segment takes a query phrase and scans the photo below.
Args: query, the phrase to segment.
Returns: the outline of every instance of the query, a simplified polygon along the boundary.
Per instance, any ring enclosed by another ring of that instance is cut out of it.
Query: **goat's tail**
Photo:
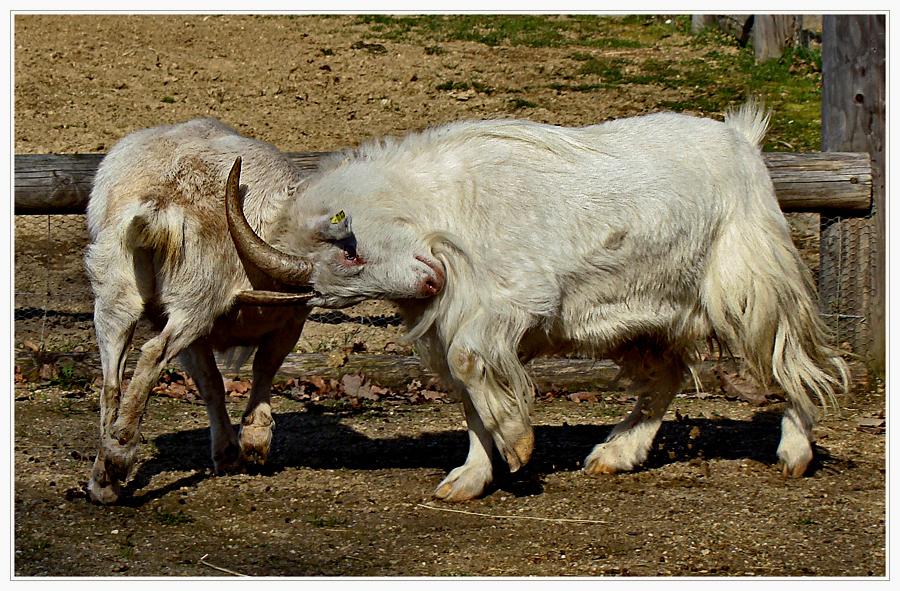
[[[128,293],[147,301],[153,298],[157,287],[157,277],[161,269],[152,270],[158,265],[170,271],[181,263],[184,257],[185,240],[184,219],[179,209],[173,208],[161,211],[145,203],[130,205],[116,224],[100,228],[99,224],[93,225],[92,240],[86,251],[85,266],[95,291],[105,284],[115,285],[122,294]]]
[[[763,104],[757,99],[751,99],[737,109],[729,109],[725,115],[725,123],[740,134],[754,147],[760,146],[767,131],[771,115],[771,110],[766,110]]]
[[[702,287],[702,303],[715,335],[736,354],[741,355],[755,378],[765,385],[773,378],[786,392],[789,402],[809,420],[815,417],[818,404],[825,408],[838,408],[837,392],[846,392],[849,382],[849,370],[839,351],[830,345],[828,332],[818,312],[814,286],[810,275],[791,240],[790,229],[779,208],[772,184],[762,158],[747,155],[747,179],[740,189],[746,193],[723,226],[713,245]],[[758,101],[752,100],[741,107],[726,114],[725,122],[758,151],[771,116]]]
[[[811,277],[790,240],[789,230],[782,217],[780,225],[773,216],[751,229],[734,222],[726,226],[718,238],[712,251],[702,289],[702,301],[716,337],[727,344],[735,354],[742,355],[752,374],[764,385],[770,383],[772,377],[786,392],[789,402],[805,417],[812,419],[816,416],[816,403],[837,409],[836,392],[847,392],[850,371],[838,350],[828,344],[828,332],[818,312]]]
[[[140,248],[149,249],[163,254],[165,263],[170,266],[183,258],[183,250],[185,243],[185,222],[183,214],[179,208],[167,208],[161,210],[146,203],[141,203],[125,216],[119,228],[121,240],[124,248],[132,251]]]

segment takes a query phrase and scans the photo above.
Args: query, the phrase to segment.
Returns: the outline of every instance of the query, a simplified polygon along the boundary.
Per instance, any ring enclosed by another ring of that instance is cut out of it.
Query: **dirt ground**
[[[135,473],[120,504],[109,507],[90,504],[84,492],[97,442],[98,398],[96,387],[47,380],[14,384],[14,577],[80,576],[236,576],[625,576],[886,577],[885,412],[885,390],[879,382],[858,382],[840,416],[828,416],[814,429],[817,458],[805,479],[785,480],[775,462],[781,406],[728,400],[714,384],[680,395],[671,407],[646,465],[633,473],[591,478],[580,471],[582,460],[633,405],[620,390],[591,392],[579,403],[564,395],[546,396],[535,403],[536,447],[531,463],[515,474],[500,474],[484,498],[458,505],[433,501],[431,492],[449,470],[463,462],[468,442],[458,405],[380,400],[362,404],[301,402],[275,395],[276,435],[268,466],[248,474],[213,476],[205,409],[185,399],[151,398]],[[627,87],[581,92],[554,91],[549,83],[575,71],[568,49],[448,42],[435,49],[426,40],[392,41],[369,36],[371,28],[349,17],[53,15],[17,15],[15,21],[15,153],[105,153],[121,135],[140,128],[210,116],[288,151],[325,151],[460,118],[514,116],[563,125],[581,125],[652,111],[656,102],[685,90]],[[400,329],[388,325],[389,334],[351,322],[352,335],[331,333],[300,348],[324,351],[348,342],[371,342],[368,351],[407,352],[395,344]],[[604,57],[698,56],[677,31],[653,47],[588,50]],[[64,334],[63,350],[96,350],[89,319],[66,323],[55,317],[42,330]],[[16,253],[16,289],[31,274],[20,272],[19,253],[40,261],[41,251]],[[228,404],[233,418],[240,417],[242,402]],[[311,332],[335,329],[324,321]],[[390,313],[368,307],[362,314]]]

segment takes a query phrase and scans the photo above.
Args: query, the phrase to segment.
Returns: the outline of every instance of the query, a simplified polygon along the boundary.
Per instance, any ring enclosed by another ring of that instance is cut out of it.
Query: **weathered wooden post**
[[[781,57],[785,48],[795,37],[796,17],[792,15],[762,15],[756,14],[754,18],[752,34],[752,42],[755,54],[755,58],[759,61],[765,61]]]
[[[884,375],[886,345],[885,320],[886,316],[885,187],[885,42],[886,16],[882,15],[824,15],[822,25],[822,152],[839,151],[868,152],[872,158],[873,188],[873,212],[867,217],[855,217],[851,214],[837,218],[822,218],[820,236],[820,256],[819,291],[822,311],[829,319],[839,341],[848,343],[866,360],[871,372]]]
[[[755,56],[758,61],[765,61],[780,57],[788,45],[807,47],[808,43],[808,34],[804,28],[804,15],[783,15],[779,14],[769,15],[727,15],[693,14],[691,21],[691,33],[696,34],[709,27],[717,27],[735,36],[742,47],[752,41]]]
[[[716,15],[708,14],[694,14],[692,17],[691,33],[696,34],[708,27],[718,27],[718,20]]]

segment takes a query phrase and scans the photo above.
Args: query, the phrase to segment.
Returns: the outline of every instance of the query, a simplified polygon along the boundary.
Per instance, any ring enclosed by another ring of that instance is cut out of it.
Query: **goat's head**
[[[291,250],[305,253],[301,255],[290,254],[272,246],[257,235],[244,216],[241,202],[240,177],[241,159],[237,158],[229,175],[226,187],[226,213],[230,233],[254,290],[242,292],[238,297],[239,301],[261,305],[292,305],[300,303],[317,306],[340,308],[368,299],[390,299],[427,298],[435,295],[443,289],[445,278],[439,263],[420,253],[405,250],[397,244],[382,242],[359,245],[353,232],[351,216],[343,210],[323,215],[298,214],[296,222],[302,224],[295,235],[281,241],[292,246]]]

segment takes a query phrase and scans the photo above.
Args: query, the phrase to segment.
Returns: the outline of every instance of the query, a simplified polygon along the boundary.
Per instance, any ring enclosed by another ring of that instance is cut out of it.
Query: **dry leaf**
[[[364,378],[358,374],[352,374],[354,375],[347,374],[342,377],[341,381],[341,385],[346,395],[352,398],[358,396],[358,394],[363,385]]]
[[[336,350],[328,354],[326,361],[326,365],[330,368],[334,369],[342,366],[346,363],[348,358],[345,352]]]
[[[767,390],[761,387],[751,378],[742,376],[737,373],[728,371],[717,367],[714,374],[719,378],[720,385],[725,393],[726,398],[737,398],[758,406],[766,403]]]
[[[856,425],[856,429],[857,431],[875,434],[881,434],[885,433],[886,427],[886,422],[884,418],[873,418],[867,417],[858,419]]]
[[[363,399],[371,401],[375,401],[379,400],[380,396],[390,391],[372,384],[364,375],[358,374],[350,374],[342,376],[341,385],[345,394],[350,398],[357,399]]]
[[[438,401],[443,400],[444,396],[442,392],[431,390],[423,390],[421,393],[424,399],[428,401]]]
[[[327,383],[323,377],[315,375],[309,379],[309,383],[320,393],[325,392],[329,388]]]
[[[367,347],[365,343],[361,342],[355,342],[351,344],[343,347],[343,351],[347,354],[359,353],[367,351]]]
[[[244,394],[251,389],[252,385],[251,381],[235,380],[229,380],[225,382],[224,388],[226,393],[239,395]]]
[[[568,399],[572,401],[577,403],[584,402],[598,402],[599,399],[598,394],[585,391],[580,392],[572,393],[568,395]]]
[[[54,364],[45,364],[40,367],[39,373],[39,377],[44,380],[48,380],[57,378],[60,372],[59,368]]]

